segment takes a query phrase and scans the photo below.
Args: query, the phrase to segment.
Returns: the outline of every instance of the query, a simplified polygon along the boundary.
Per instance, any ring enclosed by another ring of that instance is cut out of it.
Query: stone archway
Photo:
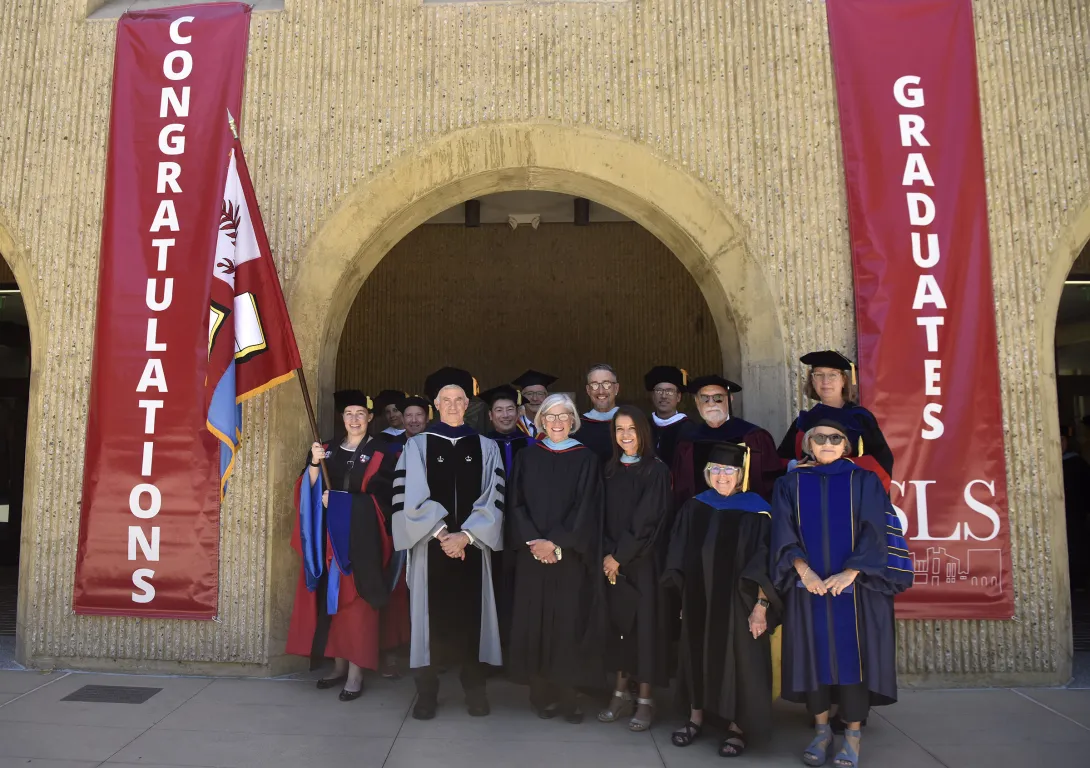
[[[6,216],[0,211],[0,256],[10,269],[19,288],[29,328],[30,338],[31,363],[27,419],[27,435],[37,435],[42,411],[39,386],[42,356],[47,327],[39,309],[37,285],[25,252],[16,242]],[[16,660],[21,663],[26,661],[26,634],[30,621],[31,593],[33,566],[32,559],[38,556],[37,548],[33,546],[39,521],[27,501],[37,498],[37,468],[40,462],[38,441],[27,440],[25,444],[25,460],[22,519],[18,582],[16,643],[15,652]]]
[[[330,397],[341,330],[352,303],[368,274],[397,242],[429,218],[465,200],[500,191],[543,190],[589,198],[618,211],[650,231],[682,261],[700,289],[716,322],[724,360],[741,360],[741,369],[726,372],[739,377],[746,391],[741,407],[746,418],[776,429],[786,426],[789,398],[781,317],[763,268],[746,249],[743,231],[721,200],[693,176],[666,163],[645,147],[623,138],[580,127],[543,124],[482,126],[448,135],[398,161],[351,192],[307,246],[290,284],[287,299],[303,362],[314,393],[323,402]],[[286,630],[297,565],[287,554],[291,522],[280,511],[291,508],[290,491],[299,445],[309,443],[309,428],[296,392],[276,391],[273,395],[270,446],[271,517],[270,522],[270,663],[275,673]]]
[[[1044,446],[1058,446],[1060,442],[1059,408],[1055,354],[1057,318],[1065,282],[1077,258],[1090,241],[1090,200],[1066,229],[1051,255],[1039,305],[1038,340]],[[1046,480],[1046,503],[1056,512],[1048,516],[1049,526],[1048,537],[1052,544],[1052,582],[1055,586],[1055,616],[1061,644],[1067,657],[1061,664],[1060,674],[1063,679],[1070,677],[1074,656],[1072,629],[1072,608],[1067,559],[1067,533],[1065,524],[1063,474],[1059,450],[1046,450],[1042,475]]]

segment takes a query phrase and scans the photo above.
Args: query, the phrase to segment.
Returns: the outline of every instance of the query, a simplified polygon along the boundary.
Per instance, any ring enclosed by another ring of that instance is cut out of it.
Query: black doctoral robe
[[[605,480],[605,518],[603,542],[604,554],[611,554],[620,563],[617,584],[607,586],[605,590],[609,606],[610,628],[606,650],[607,664],[634,676],[637,681],[662,686],[668,685],[669,672],[667,665],[668,638],[664,636],[660,613],[660,543],[669,532],[663,529],[672,505],[669,469],[662,461],[656,459],[647,463],[622,464],[608,468]]]
[[[772,507],[773,523],[770,547],[770,573],[784,603],[781,697],[789,701],[805,703],[807,691],[816,691],[819,685],[837,686],[867,683],[871,706],[894,703],[897,699],[894,595],[910,587],[914,579],[913,564],[905,544],[899,520],[878,476],[843,459],[831,464],[800,468],[777,480]],[[860,571],[850,588],[839,595],[813,595],[804,588],[793,563],[796,558],[804,560],[819,578],[825,579],[848,568]]]
[[[572,447],[555,450],[540,442],[521,452],[515,464],[507,520],[517,547],[514,600],[508,670],[513,680],[527,684],[538,677],[564,687],[598,686],[602,679],[602,643],[605,624],[601,538],[604,504],[600,461],[588,448],[571,439]],[[562,559],[553,565],[537,562],[526,543],[538,539],[551,541],[562,550]]]
[[[578,432],[573,435],[576,439],[595,454],[603,464],[611,459],[613,454],[614,437],[612,422],[612,417],[602,420],[596,419],[584,414],[581,418],[581,426]]]
[[[745,444],[750,450],[749,489],[767,500],[771,499],[771,493],[776,477],[782,473],[782,463],[776,452],[776,446],[771,436],[766,430],[736,417],[732,417],[719,427],[713,428],[702,421],[688,422],[678,438],[672,470],[673,474],[675,504],[679,506],[708,488],[703,475],[708,456],[713,446],[722,443]]]
[[[661,424],[656,414],[652,413],[650,419],[650,424],[652,439],[656,454],[668,467],[673,467],[676,445],[678,440],[689,421],[686,415],[679,413],[666,424]]]
[[[692,707],[739,725],[748,741],[765,739],[770,733],[772,713],[772,668],[770,636],[778,622],[780,604],[768,575],[768,544],[771,519],[767,502],[753,492],[742,492],[725,497],[710,489],[690,500],[678,511],[667,559],[663,581],[680,589],[682,596],[682,623],[678,677]],[[767,631],[755,639],[750,632],[748,619],[762,588],[770,602]]]
[[[492,552],[492,574],[496,599],[501,641],[505,648],[509,645],[515,565],[517,551],[516,542],[510,539],[511,526],[507,525],[504,532],[504,549]],[[512,433],[491,432],[486,435],[497,443],[502,458],[506,477],[511,478],[515,461],[520,452],[537,442],[524,432],[516,428]],[[506,496],[510,496],[508,484]],[[505,505],[509,504],[506,497]]]

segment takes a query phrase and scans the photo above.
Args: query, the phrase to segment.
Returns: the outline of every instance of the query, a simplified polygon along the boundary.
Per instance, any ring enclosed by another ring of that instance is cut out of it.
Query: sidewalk
[[[489,682],[492,716],[472,719],[465,712],[456,678],[444,678],[437,719],[422,723],[412,719],[413,682],[368,678],[367,693],[354,703],[339,703],[336,690],[318,691],[311,680],[220,679],[0,671],[0,768],[88,768],[98,765],[285,768],[419,768],[423,766],[517,766],[521,768],[683,768],[723,764],[715,753],[717,742],[711,735],[683,750],[670,745],[673,720],[659,722],[651,733],[631,734],[623,724],[601,725],[590,715],[582,726],[538,719],[528,710],[525,689],[503,682]],[[899,704],[873,711],[864,737],[861,765],[876,768],[1090,766],[1090,689],[987,689],[947,691],[903,691]],[[810,737],[803,709],[777,702],[777,732],[772,743],[748,751],[739,764],[800,767],[799,753]],[[140,704],[61,701],[86,685],[161,688]]]

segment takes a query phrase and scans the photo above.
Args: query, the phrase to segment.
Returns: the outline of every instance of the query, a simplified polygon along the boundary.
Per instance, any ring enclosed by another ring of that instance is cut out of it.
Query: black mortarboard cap
[[[690,393],[695,394],[704,387],[713,385],[722,387],[731,393],[742,392],[742,386],[721,376],[713,374],[699,377],[695,379],[690,379],[688,389]]]
[[[398,390],[386,389],[378,393],[374,400],[376,409],[381,411],[391,404],[398,404],[402,399],[406,397],[406,393]]]
[[[543,386],[547,388],[553,383],[557,381],[557,377],[544,373],[539,372],[531,369],[525,372],[510,383],[521,390],[531,386]]]
[[[373,403],[370,397],[369,397],[361,391],[356,389],[350,389],[334,392],[334,405],[337,413],[342,413],[348,406],[361,406],[369,410],[373,410]]]
[[[424,397],[420,395],[409,395],[404,397],[398,403],[398,410],[404,413],[407,408],[413,406],[417,406],[423,409],[428,415],[429,421],[433,416],[432,403]]]
[[[851,372],[851,384],[856,384],[856,371],[854,362],[839,352],[832,350],[824,350],[807,353],[800,358],[800,362],[812,368],[817,367],[831,368]]]
[[[684,392],[688,384],[688,373],[683,369],[671,366],[655,366],[644,375],[645,390],[652,391],[658,384],[665,383],[669,383],[674,385],[678,388],[679,392]]]
[[[471,398],[479,394],[477,382],[469,372],[458,368],[450,367],[445,367],[429,375],[425,381],[425,393],[433,401],[437,398],[440,391],[446,386],[458,386],[464,391],[467,397]]]
[[[510,385],[504,384],[482,392],[480,396],[487,403],[490,409],[498,400],[505,399],[512,401],[517,405],[522,405],[521,393],[516,389]]]

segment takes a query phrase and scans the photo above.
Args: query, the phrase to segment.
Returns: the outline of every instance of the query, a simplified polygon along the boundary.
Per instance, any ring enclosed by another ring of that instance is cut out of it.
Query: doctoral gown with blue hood
[[[782,652],[782,698],[795,702],[805,703],[807,691],[816,691],[820,685],[838,686],[867,683],[871,705],[891,704],[897,700],[894,596],[911,586],[914,572],[899,520],[878,476],[843,458],[830,464],[797,468],[778,480],[773,493],[770,572],[784,605]],[[848,568],[860,571],[850,589],[838,596],[810,594],[804,587],[792,562],[801,557],[822,580]]]
[[[678,675],[679,685],[688,697],[688,704],[729,722],[736,722],[750,740],[760,740],[770,735],[772,712],[772,669],[770,636],[778,621],[779,604],[768,575],[768,545],[771,522],[769,504],[755,492],[740,492],[726,497],[709,488],[683,504],[676,517],[663,576],[664,583],[681,591],[682,616]],[[750,632],[748,620],[761,588],[770,601],[767,631],[755,639]]]

